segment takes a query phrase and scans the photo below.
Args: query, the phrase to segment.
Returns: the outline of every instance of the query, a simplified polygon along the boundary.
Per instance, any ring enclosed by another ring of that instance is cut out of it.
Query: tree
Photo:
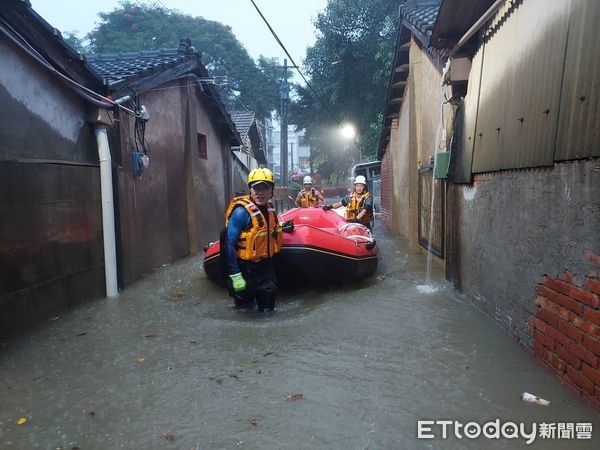
[[[308,49],[304,63],[312,86],[327,106],[323,105],[307,87],[296,85],[295,90],[297,99],[292,106],[292,121],[299,128],[306,128],[306,137],[312,147],[315,164],[322,175],[333,180],[342,178],[353,162],[357,162],[359,152],[365,160],[375,159],[380,132],[388,78],[391,68],[395,38],[398,22],[398,0],[330,0],[324,12],[318,15],[314,24],[320,34],[315,44]],[[344,144],[342,140],[330,131],[340,127],[337,121],[353,123],[357,130],[356,151]],[[339,158],[345,154],[345,162]]]
[[[213,76],[227,76],[229,82],[227,87],[219,87],[222,99],[230,109],[243,109],[242,104],[255,113],[259,119],[269,116],[278,104],[277,77],[273,76],[269,66],[278,65],[277,60],[260,57],[257,65],[244,47],[234,36],[229,26],[200,17],[196,17],[156,5],[142,4],[126,0],[111,12],[100,14],[101,22],[87,37],[90,42],[88,49],[93,53],[108,53],[131,52],[177,47],[181,38],[190,38],[193,46],[202,52],[202,61]]]

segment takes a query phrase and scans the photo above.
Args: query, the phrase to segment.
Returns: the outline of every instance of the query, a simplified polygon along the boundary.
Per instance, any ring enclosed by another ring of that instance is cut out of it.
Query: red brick
[[[593,394],[594,392],[594,383],[590,380],[581,374],[581,372],[567,365],[567,375],[575,384],[579,386],[586,391]]]
[[[600,385],[600,370],[592,368],[592,367],[585,363],[582,363],[582,367],[581,371],[584,376],[589,379],[597,385]]]
[[[583,347],[587,349],[589,351],[600,357],[600,340],[596,339],[593,338],[587,335],[583,335]]]
[[[547,277],[545,277],[543,281],[543,284],[553,290],[561,293],[567,295],[569,294],[570,288],[569,284],[566,283],[562,281]]]
[[[559,331],[560,330],[549,327],[546,331],[547,336],[548,336],[555,341],[559,343],[564,347],[566,347],[567,343],[570,342],[570,339]]]
[[[571,318],[577,316],[565,308],[547,299],[542,296],[537,296],[534,301],[535,304],[546,310],[567,321],[571,321]]]
[[[593,292],[576,287],[571,287],[570,296],[572,298],[593,308],[597,309],[599,304],[599,299],[598,295],[593,293]]]
[[[595,278],[587,278],[586,284],[586,288],[595,293],[599,295],[600,295],[600,280]]]
[[[559,320],[558,323],[558,330],[576,342],[581,343],[583,338],[583,333],[565,321]]]
[[[593,264],[596,265],[600,265],[600,255],[597,254],[589,250],[585,250],[584,253],[584,257]]]
[[[534,354],[540,358],[540,359],[544,359],[545,354],[545,350],[541,343],[541,342],[534,341]]]
[[[600,325],[600,311],[597,311],[590,308],[585,308],[584,311],[584,319]]]
[[[549,337],[537,330],[535,330],[534,333],[534,342],[542,344],[545,347],[551,350],[554,350],[555,346],[555,341],[553,340]]]
[[[584,348],[579,344],[573,343],[569,343],[566,349],[582,360],[586,362],[595,369],[598,368],[598,357],[589,351]]]
[[[553,368],[559,372],[565,373],[566,371],[566,363],[556,355],[552,354],[550,363]]]
[[[590,323],[592,322],[582,321],[580,320],[577,326],[583,331],[591,336],[596,338],[600,338],[600,326]]]
[[[556,344],[555,351],[560,358],[561,358],[571,366],[576,369],[579,369],[581,366],[581,359],[576,356],[559,344]]]
[[[560,274],[559,279],[566,282],[570,284],[574,284],[574,277],[572,273],[567,270],[565,270],[565,271],[561,276]]]
[[[539,308],[537,313],[537,317],[553,327],[557,327],[557,320],[558,320],[557,316],[546,310],[541,308]]]
[[[531,324],[534,329],[538,330],[543,333],[546,333],[547,327],[550,325],[536,317],[531,318]]]
[[[581,314],[582,310],[582,306],[580,303],[565,295],[558,293],[555,298],[554,302],[572,311],[577,314]]]
[[[543,285],[539,285],[541,286],[538,286],[538,294],[543,297],[550,300],[554,300],[557,294],[557,292]]]

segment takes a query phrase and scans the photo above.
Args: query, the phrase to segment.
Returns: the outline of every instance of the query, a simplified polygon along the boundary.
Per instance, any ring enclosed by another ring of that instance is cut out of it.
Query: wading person
[[[299,207],[306,208],[319,206],[321,204],[325,205],[325,200],[322,194],[317,190],[313,186],[313,182],[311,176],[305,176],[303,180],[303,188],[297,195],[295,201],[296,206]]]
[[[277,282],[272,259],[281,249],[282,230],[278,222],[277,215],[270,200],[274,190],[274,174],[268,169],[259,168],[251,171],[247,179],[251,194],[232,198],[225,214],[226,239],[225,246],[229,276],[228,285],[230,294],[234,299],[236,308],[252,308],[256,299],[259,312],[274,310],[277,290]]]
[[[366,191],[366,180],[364,176],[360,175],[355,178],[354,185],[354,189],[352,193],[346,196],[339,202],[323,206],[325,211],[342,206],[346,207],[345,217],[348,222],[359,223],[371,228],[371,223],[373,219],[373,202],[370,193]]]

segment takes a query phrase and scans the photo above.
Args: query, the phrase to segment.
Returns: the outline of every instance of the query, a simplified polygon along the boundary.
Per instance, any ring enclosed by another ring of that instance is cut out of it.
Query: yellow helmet
[[[275,182],[274,175],[269,169],[265,168],[258,168],[253,170],[249,173],[247,182],[249,187],[254,184],[258,182],[264,182],[269,183],[274,186]]]

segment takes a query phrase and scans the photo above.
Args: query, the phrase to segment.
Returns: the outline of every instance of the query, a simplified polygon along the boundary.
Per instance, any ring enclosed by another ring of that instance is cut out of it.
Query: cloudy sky
[[[229,25],[239,41],[243,44],[255,59],[261,54],[270,57],[285,58],[284,54],[249,0],[133,0],[137,4],[152,4],[178,10],[184,13],[202,17]],[[314,43],[316,38],[312,21],[326,6],[328,0],[254,0],[296,62],[300,64],[305,55],[306,48]],[[61,31],[77,31],[80,37],[92,30],[100,12],[109,12],[119,4],[118,0],[60,0],[31,0],[32,7],[48,22]]]

